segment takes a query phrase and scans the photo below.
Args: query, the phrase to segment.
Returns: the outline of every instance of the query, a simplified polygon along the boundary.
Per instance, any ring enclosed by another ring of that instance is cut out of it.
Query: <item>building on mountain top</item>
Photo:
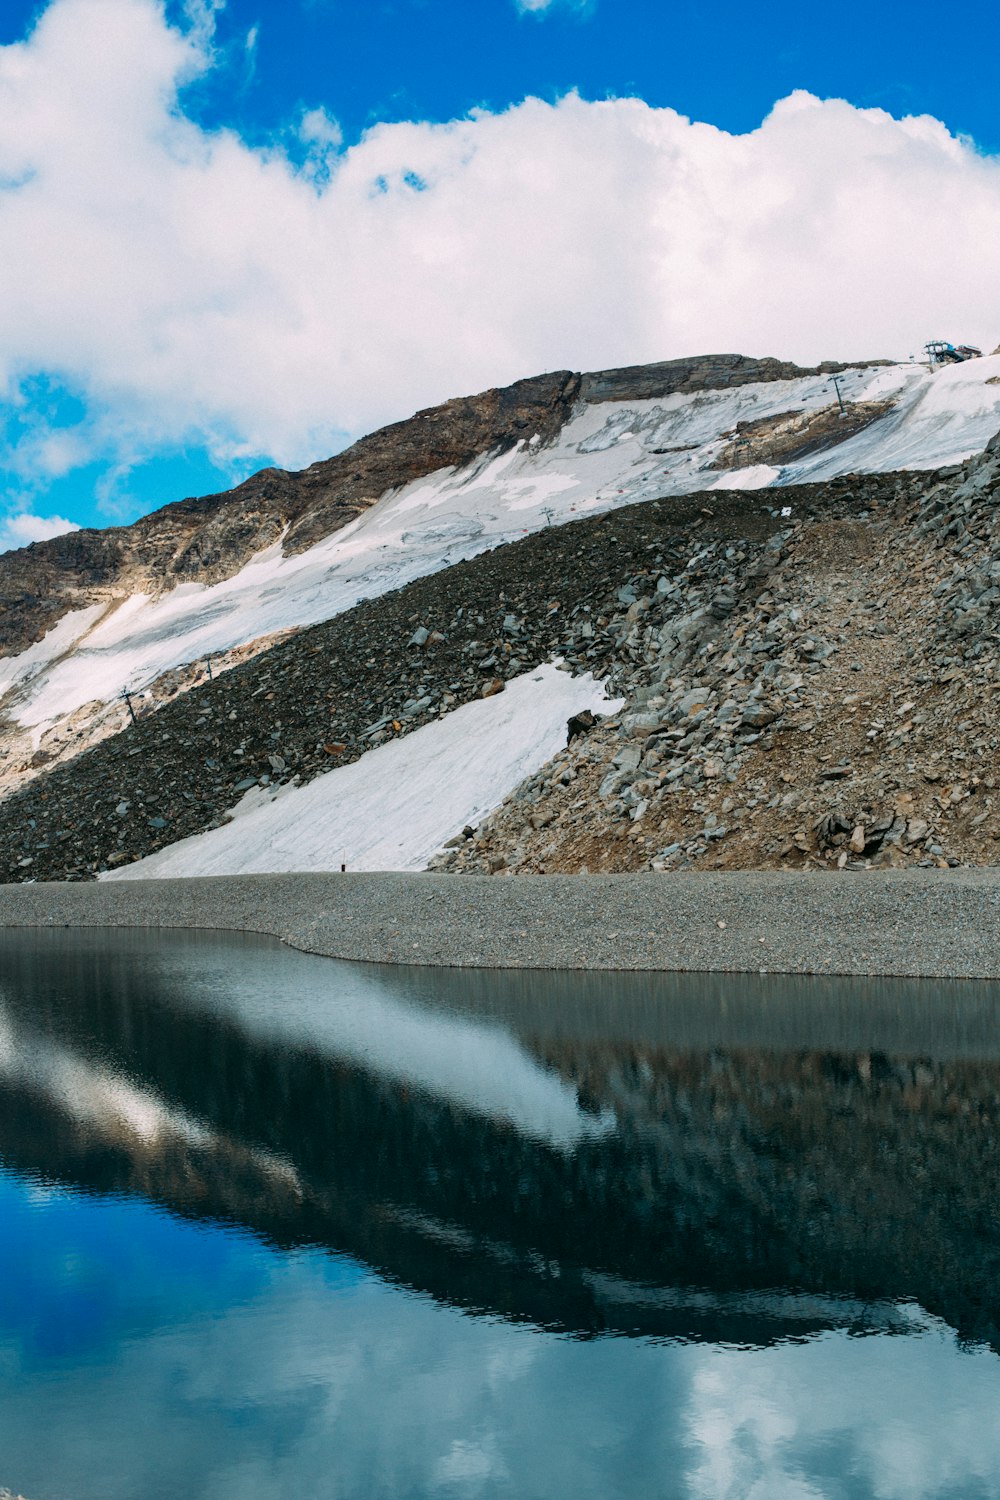
[[[982,350],[973,346],[961,344],[957,345],[941,340],[933,340],[924,345],[924,349],[931,369],[953,363],[959,363],[982,356]]]

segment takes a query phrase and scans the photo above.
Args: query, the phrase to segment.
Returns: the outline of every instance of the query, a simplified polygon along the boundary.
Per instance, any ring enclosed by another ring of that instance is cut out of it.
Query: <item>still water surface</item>
[[[359,1500],[363,1497],[799,1500],[809,1497],[974,1497],[1000,1494],[1000,988],[965,984],[689,976],[530,974],[363,968],[310,957],[253,938],[69,932],[4,934],[0,954],[0,1483],[37,1500]]]

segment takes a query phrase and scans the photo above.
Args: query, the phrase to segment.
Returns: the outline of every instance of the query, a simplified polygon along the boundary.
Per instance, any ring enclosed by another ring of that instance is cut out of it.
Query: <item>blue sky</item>
[[[991,60],[1000,52],[1000,7],[981,2],[948,9],[926,3],[833,6],[657,3],[653,0],[550,0],[302,0],[170,0],[165,13],[151,0],[7,0],[0,12],[0,221],[0,260],[11,277],[0,320],[0,544],[13,545],[71,523],[109,525],[186,494],[225,487],[263,463],[303,464],[420,405],[547,368],[660,358],[722,347],[808,359],[912,352],[926,336],[1000,340],[996,228],[1000,226],[1000,119]],[[900,127],[906,115],[930,115],[937,126]]]
[[[776,100],[799,88],[900,114],[928,112],[991,150],[1000,149],[1000,119],[994,71],[985,60],[1000,53],[1000,8],[984,0],[950,8],[925,0],[809,6],[798,0],[774,0],[752,7],[738,0],[592,0],[588,5],[559,0],[531,12],[512,0],[229,0],[216,16],[216,42],[227,61],[206,87],[195,89],[191,107],[205,123],[235,125],[247,139],[267,140],[301,110],[323,104],[336,116],[349,142],[379,120],[449,120],[479,106],[498,111],[531,93],[550,100],[574,88],[590,99],[634,95],[735,132],[758,126]],[[27,0],[6,0],[0,15],[0,42],[18,40],[43,6]],[[172,0],[166,11],[179,26],[185,24],[185,6]],[[248,66],[246,38],[255,32],[252,66]]]
[[[842,1331],[760,1348],[616,1337],[581,1340],[462,1311],[382,1280],[351,1259],[309,1249],[282,1254],[238,1230],[176,1219],[141,1199],[91,1198],[0,1172],[0,1201],[6,1233],[0,1245],[0,1452],[4,1479],[26,1494],[126,1500],[226,1494],[327,1496],[369,1493],[373,1473],[383,1477],[380,1494],[661,1495],[664,1474],[686,1493],[724,1496],[828,1494],[835,1474],[843,1479],[837,1493],[893,1497],[994,1494],[1000,1472],[1000,1364],[988,1346],[967,1346],[911,1303],[913,1333],[859,1337]]]

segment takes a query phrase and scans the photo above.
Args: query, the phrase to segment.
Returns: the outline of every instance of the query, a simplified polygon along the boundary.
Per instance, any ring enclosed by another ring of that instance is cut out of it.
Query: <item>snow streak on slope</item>
[[[15,657],[0,659],[0,698],[19,684],[38,676],[74,647],[106,610],[105,605],[95,605],[80,610],[70,611],[40,640]]]
[[[589,675],[573,677],[549,664],[512,680],[502,694],[464,705],[442,719],[366,753],[359,761],[321,775],[302,788],[288,786],[276,792],[255,788],[246,794],[228,825],[182,840],[124,869],[102,875],[103,879],[138,879],[292,871],[332,871],[345,862],[349,870],[422,870],[432,855],[467,824],[475,825],[523,780],[532,775],[565,744],[567,718],[585,708],[608,711],[622,706],[607,700],[604,687]]]
[[[765,465],[722,473],[710,467],[740,422],[829,407],[836,398],[829,377],[817,376],[638,402],[582,405],[551,447],[529,441],[501,455],[487,455],[461,471],[445,470],[388,494],[356,521],[303,554],[284,558],[278,545],[259,555],[235,576],[214,586],[182,585],[158,600],[135,596],[100,622],[70,659],[40,668],[5,707],[20,724],[38,731],[91,700],[110,701],[125,686],[139,688],[171,668],[281,630],[324,621],[357,603],[550,524],[640,501],[714,487],[752,488],[826,479],[840,473],[935,467],[958,461],[982,449],[1000,425],[1000,385],[987,382],[1000,374],[1000,356],[958,365],[932,375],[914,364],[849,371],[838,377],[847,402],[894,400],[890,414],[835,447],[782,467]],[[26,652],[7,671],[22,672]],[[44,659],[53,656],[46,637]]]

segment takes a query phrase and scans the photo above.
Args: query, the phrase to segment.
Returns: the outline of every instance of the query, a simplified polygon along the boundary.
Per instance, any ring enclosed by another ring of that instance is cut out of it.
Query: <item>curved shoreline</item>
[[[0,927],[100,926],[230,930],[273,936],[304,952],[356,961],[454,967],[836,974],[1000,979],[1000,868],[951,870],[905,870],[838,875],[756,872],[650,875],[486,877],[419,874],[287,874],[132,882],[24,884],[0,887]]]

